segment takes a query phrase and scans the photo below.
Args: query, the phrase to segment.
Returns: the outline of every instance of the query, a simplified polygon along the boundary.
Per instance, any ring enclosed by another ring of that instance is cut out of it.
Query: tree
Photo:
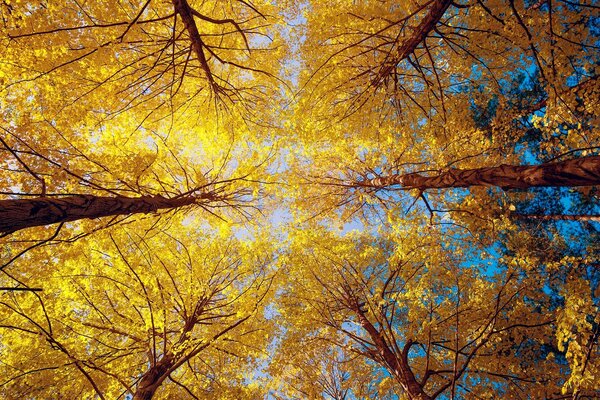
[[[259,171],[270,166],[273,142],[259,149],[238,137],[262,143],[269,136],[260,125],[272,125],[269,116],[250,118],[276,84],[269,70],[258,71],[253,64],[266,53],[276,58],[269,36],[272,7],[240,2],[213,4],[146,2],[104,5],[74,2],[29,4],[20,2],[3,3],[2,58],[15,61],[1,65],[2,188],[3,224],[2,282],[15,290],[2,294],[3,380],[0,387],[5,396],[117,398],[126,395],[141,399],[163,396],[255,398],[260,388],[241,384],[256,366],[266,344],[270,323],[261,316],[270,295],[269,251],[251,250],[231,236],[240,222],[251,223],[260,209],[264,174]],[[203,219],[187,212],[192,208],[205,210]],[[16,356],[33,349],[39,353],[37,358]],[[197,22],[213,27],[198,32]],[[80,219],[106,217],[102,222]],[[178,258],[181,251],[189,255],[187,260]]]
[[[600,286],[597,217],[600,169],[597,6],[587,1],[330,1],[280,2],[264,1],[136,0],[124,2],[37,1],[0,1],[0,281],[0,393],[7,398],[355,398],[574,398],[598,395]]]
[[[356,183],[357,185],[380,188],[388,186],[399,185],[407,189],[418,189],[422,191],[429,189],[452,188],[457,188],[475,186],[496,186],[506,189],[524,189],[532,187],[591,186],[600,184],[600,155],[533,166],[523,166],[503,165],[496,167],[463,170],[451,169],[434,176],[423,176],[416,173],[401,175],[383,176]]]
[[[146,1],[108,7],[68,2],[33,5],[17,2],[3,4],[3,57],[15,61],[2,66],[2,91],[11,95],[3,99],[2,150],[6,154],[4,168],[13,173],[3,176],[4,195],[31,197],[3,200],[5,222],[15,228],[3,227],[2,232],[63,221],[129,214],[134,213],[176,208],[193,203],[221,207],[226,203],[234,204],[253,187],[229,189],[231,181],[249,177],[248,170],[228,171],[230,160],[240,150],[234,136],[241,134],[250,112],[250,103],[260,106],[257,95],[265,96],[277,86],[268,69],[258,70],[254,65],[271,49],[269,40],[272,7],[240,1],[224,2],[217,7],[180,1],[170,3]],[[39,206],[49,215],[32,217],[29,223],[12,224]],[[195,154],[182,155],[186,150],[181,144],[196,141]],[[256,165],[269,162],[259,150],[250,162]],[[209,138],[191,138],[207,134],[224,136],[216,144]],[[225,116],[218,108],[227,100],[232,113]],[[17,110],[18,104],[35,103],[30,111]],[[253,86],[244,82],[256,76],[263,77]],[[252,127],[259,142],[264,130]],[[197,25],[200,20],[205,26],[200,34]],[[268,117],[254,122],[268,124]],[[224,128],[236,125],[236,130]]]
[[[33,5],[19,2],[3,3],[4,42],[8,44],[4,54],[17,60],[3,74],[8,88],[32,81],[42,84],[51,82],[59,88],[69,84],[75,99],[85,97],[88,102],[100,92],[120,94],[119,98],[110,103],[105,102],[102,108],[110,113],[123,111],[149,102],[158,105],[167,103],[181,107],[177,99],[223,95],[239,100],[265,89],[265,86],[253,86],[242,83],[249,76],[273,74],[270,70],[257,68],[255,58],[268,47],[271,23],[275,17],[275,8],[267,2],[253,4],[237,0],[222,2],[218,6],[183,0],[160,2],[143,0],[122,5],[112,4],[106,7],[69,1],[49,4],[43,2]],[[34,51],[37,59],[26,57]],[[184,80],[191,81],[184,86]]]
[[[243,143],[235,143],[233,137],[214,142],[207,132],[219,132],[222,128],[220,124],[190,127],[185,119],[170,124],[173,132],[165,137],[149,134],[144,131],[129,131],[129,127],[121,125],[122,132],[111,130],[113,135],[98,138],[77,136],[75,143],[68,141],[62,133],[57,133],[58,143],[67,143],[67,150],[55,149],[44,142],[22,140],[16,132],[8,131],[3,143],[6,156],[2,161],[5,172],[2,177],[5,199],[0,200],[2,219],[0,230],[5,251],[0,268],[4,269],[25,252],[34,247],[71,241],[94,232],[145,218],[153,219],[159,225],[166,223],[174,213],[200,210],[207,220],[224,218],[237,223],[250,220],[262,206],[260,202],[264,185],[268,180],[261,179],[261,171],[271,163],[270,147],[255,151]],[[196,144],[196,150],[191,153],[179,145],[183,141]],[[96,148],[89,148],[86,143],[95,142]],[[100,221],[81,220],[106,217]],[[231,161],[241,156],[245,161]]]
[[[264,130],[246,125],[248,113],[239,110],[224,114],[205,102],[214,95],[224,96],[223,90],[204,98],[189,90],[205,92],[207,75],[194,74],[194,61],[182,61],[178,46],[189,49],[190,45],[176,13],[164,3],[147,2],[108,9],[92,5],[67,2],[29,6],[24,3],[4,4],[3,56],[16,62],[2,64],[2,87],[3,95],[1,132],[2,176],[3,233],[7,259],[0,264],[3,268],[30,246],[32,241],[48,244],[75,238],[129,219],[132,213],[158,213],[158,219],[188,204],[223,218],[248,219],[259,205],[249,205],[251,197],[260,197],[259,171],[271,162],[268,147],[256,149],[235,139],[245,131],[256,133],[256,141],[262,141]],[[199,16],[212,19],[218,36],[225,35],[223,46],[233,45],[228,42],[265,34],[268,26],[254,29],[255,18],[245,19],[246,12],[257,13],[239,1]],[[214,34],[207,32],[204,50],[236,54],[234,50],[215,49]],[[217,59],[209,57],[214,81],[221,85],[223,70],[213,65]],[[5,236],[20,229],[62,222],[57,226]],[[68,224],[81,218],[96,218],[109,217],[96,224]],[[229,13],[244,22],[221,20]],[[269,75],[262,74],[268,81],[259,86],[267,91]],[[18,107],[29,103],[36,104],[25,111]],[[236,26],[240,29],[230,33],[225,26]],[[230,86],[226,92],[234,96]]]
[[[296,283],[282,298],[284,312],[290,325],[304,330],[305,340],[320,340],[337,344],[341,350],[372,361],[370,378],[385,387],[385,378],[376,372],[382,367],[405,396],[412,399],[459,398],[470,396],[485,396],[491,392],[509,398],[518,396],[548,398],[564,393],[597,395],[595,386],[586,377],[575,388],[565,382],[564,348],[556,347],[555,335],[562,339],[562,325],[566,315],[580,315],[576,309],[556,307],[552,298],[545,293],[544,283],[547,279],[554,284],[565,273],[556,267],[565,263],[564,258],[553,265],[523,247],[519,252],[528,254],[529,260],[520,254],[498,260],[479,251],[480,260],[474,262],[466,256],[474,250],[452,244],[444,249],[438,242],[452,243],[452,234],[434,227],[425,234],[407,227],[398,227],[396,236],[387,236],[394,242],[376,241],[369,235],[358,233],[340,237],[313,226],[313,232],[307,231],[293,238],[288,271]],[[579,299],[590,306],[591,295],[582,287],[568,285],[562,295]],[[570,282],[584,283],[575,277],[582,272],[572,268]],[[592,353],[594,338],[582,339]],[[541,260],[551,271],[538,271]],[[310,359],[324,357],[310,352],[304,356]],[[597,362],[589,360],[587,368],[595,370]],[[573,377],[581,364],[571,364]],[[595,335],[591,324],[586,330]],[[304,343],[295,336],[296,343]]]
[[[94,218],[155,212],[164,209],[173,209],[201,203],[205,199],[210,199],[212,195],[188,196],[178,198],[168,199],[161,196],[150,197],[132,198],[122,196],[118,197],[104,197],[85,195],[76,195],[69,197],[24,199],[12,200],[0,200],[0,206],[2,221],[0,225],[0,232],[8,234],[24,228],[79,220],[85,218]]]
[[[301,78],[305,95],[299,100],[295,112],[298,145],[296,171],[304,188],[314,186],[317,198],[338,198],[337,203],[359,208],[364,193],[378,192],[375,187],[405,179],[404,187],[424,189],[479,184],[521,188],[539,185],[597,185],[596,178],[584,183],[575,178],[549,182],[534,181],[530,184],[502,181],[507,175],[517,177],[517,171],[529,171],[522,157],[530,150],[522,140],[534,124],[544,132],[543,148],[549,148],[548,161],[561,160],[554,167],[580,162],[589,163],[595,171],[599,162],[594,158],[571,161],[564,158],[598,149],[597,113],[591,110],[598,105],[596,35],[588,27],[593,19],[591,5],[562,2],[545,3],[538,7],[508,1],[488,5],[481,2],[466,4],[431,1],[424,4],[381,2],[376,4],[358,3],[341,13],[334,8],[313,4],[303,32],[307,37],[303,60],[307,72]],[[486,121],[478,120],[475,110],[487,107]],[[366,183],[360,196],[352,193],[361,182]],[[513,64],[526,76],[519,83]],[[522,93],[535,86],[528,99]],[[319,45],[324,51],[311,51]],[[455,204],[441,208],[458,208]],[[372,115],[380,116],[373,122]]]
[[[260,362],[273,325],[262,316],[269,297],[273,271],[267,243],[245,244],[232,238],[210,238],[217,232],[207,232],[204,236],[191,230],[176,238],[167,232],[140,235],[137,230],[121,227],[119,231],[81,240],[64,249],[69,256],[56,266],[46,252],[28,261],[45,264],[45,270],[36,276],[23,277],[23,284],[43,287],[42,293],[4,293],[0,302],[2,342],[11,346],[2,348],[2,380],[0,391],[8,399],[17,394],[36,397],[116,398],[128,395],[135,399],[185,396],[208,398],[231,396],[238,398],[255,398],[260,392],[258,388],[246,387],[244,380]]]
[[[538,7],[514,2],[452,4],[437,22],[429,18],[440,1],[424,4],[354,3],[342,12],[328,5],[313,4],[303,32],[306,36],[303,61],[308,73],[300,76],[304,92],[293,113],[299,146],[293,159],[297,190],[294,206],[303,220],[316,220],[326,226],[358,226],[371,234],[360,245],[348,238],[337,241],[321,231],[313,241],[301,241],[294,250],[301,255],[290,262],[303,285],[290,295],[293,325],[302,310],[293,307],[299,297],[312,306],[305,312],[307,337],[334,335],[326,329],[336,329],[339,347],[352,340],[355,351],[386,369],[407,398],[478,396],[472,382],[489,382],[488,393],[532,397],[596,395],[590,378],[597,353],[598,341],[595,334],[597,302],[594,266],[598,252],[593,246],[574,254],[560,247],[565,231],[553,230],[552,241],[525,234],[507,218],[515,198],[532,201],[531,186],[577,186],[577,172],[563,180],[524,179],[525,173],[587,162],[597,171],[598,161],[597,103],[597,35],[588,29],[593,18],[590,4],[545,3]],[[404,254],[436,234],[430,249],[415,256],[415,265],[426,264],[408,285],[398,276],[402,298],[385,297],[386,278],[395,271],[394,252]],[[536,322],[537,307],[548,311],[548,325],[514,327],[517,345],[506,337],[482,334],[472,320],[502,331],[525,318]],[[500,299],[505,283],[524,297],[515,296],[497,318],[468,303]],[[420,325],[439,312],[441,322],[452,324],[454,315],[460,315],[461,337],[452,337],[454,326],[443,326],[430,343]],[[376,259],[371,252],[358,261],[363,248],[388,249],[373,238],[383,236],[396,246]],[[430,290],[445,300],[432,301],[434,311],[422,311],[423,295]],[[515,271],[514,281],[488,277],[495,269]],[[547,393],[539,393],[534,382],[557,382]],[[546,155],[532,164],[531,155],[539,145]],[[395,59],[395,50],[412,43],[410,52]],[[543,281],[552,281],[552,295],[544,296]],[[533,131],[540,135],[537,144],[524,140]],[[502,247],[513,266],[497,259]],[[562,335],[576,339],[570,351]],[[455,345],[436,354],[435,346]],[[469,337],[482,339],[469,349]],[[421,275],[440,277],[420,283]],[[519,81],[514,65],[526,75]],[[431,31],[420,30],[429,19]],[[380,70],[386,71],[386,79],[377,79]],[[488,258],[495,268],[481,266]],[[598,185],[596,177],[583,185]],[[586,306],[573,306],[576,297]],[[409,301],[412,288],[417,299]],[[468,262],[459,257],[469,253]]]

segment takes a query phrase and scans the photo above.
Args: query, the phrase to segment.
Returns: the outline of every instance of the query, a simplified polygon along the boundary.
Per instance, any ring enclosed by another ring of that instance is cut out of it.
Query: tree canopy
[[[580,399],[600,397],[600,89],[600,5],[594,0],[465,0],[349,1],[141,0],[96,2],[3,0],[0,8],[0,396],[9,399],[411,399]]]

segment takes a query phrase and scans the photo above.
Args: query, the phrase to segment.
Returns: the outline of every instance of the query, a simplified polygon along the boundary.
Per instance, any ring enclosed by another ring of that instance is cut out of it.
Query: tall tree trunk
[[[396,380],[404,389],[410,400],[432,400],[432,398],[424,392],[423,388],[417,380],[408,363],[407,354],[403,354],[399,357],[391,350],[384,337],[368,319],[357,303],[353,309],[356,314],[360,324],[367,332],[374,343],[381,358],[383,359],[390,369],[389,371]]]
[[[186,0],[172,0],[176,13],[180,16],[187,31],[191,42],[191,47],[198,58],[201,67],[204,72],[212,90],[218,92],[219,87],[214,78],[204,51],[204,42],[203,42],[197,26],[194,19],[194,15],[198,15],[192,8]]]
[[[175,360],[171,354],[166,354],[161,360],[144,373],[138,384],[132,400],[151,400],[156,392],[156,391],[167,376],[169,371],[173,367]]]
[[[396,67],[396,65],[413,53],[419,44],[423,42],[429,33],[434,30],[437,24],[453,1],[451,0],[434,0],[427,13],[423,18],[418,26],[412,29],[412,35],[403,41],[398,47],[397,53],[391,62],[385,63],[381,68],[375,80],[374,85],[376,86],[384,80],[387,76],[391,75]]]
[[[161,209],[173,209],[192,204],[206,195],[199,197],[188,196],[177,198],[165,198],[161,196],[145,196],[133,198],[123,196],[107,197],[88,195],[74,195],[62,197],[43,197],[27,199],[14,199],[0,200],[0,233],[11,233],[21,229],[88,218],[92,219],[101,217],[154,212]]]
[[[475,186],[494,186],[506,189],[511,189],[537,187],[567,187],[600,185],[600,156],[592,156],[551,163],[547,163],[535,166],[523,165],[502,165],[498,166],[472,169],[453,169],[431,176],[425,176],[418,173],[413,173],[401,175],[397,174],[357,182],[356,185],[361,186],[382,188],[394,185],[399,185],[404,188],[409,189],[415,188],[421,190],[447,188],[457,188]]]
[[[569,215],[552,214],[550,215],[530,214],[510,213],[511,217],[522,220],[535,220],[550,221],[569,220],[573,221],[594,222],[600,222],[600,215],[573,214]]]

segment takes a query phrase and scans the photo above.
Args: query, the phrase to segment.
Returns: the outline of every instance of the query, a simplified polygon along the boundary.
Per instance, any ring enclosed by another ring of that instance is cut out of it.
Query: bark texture
[[[48,225],[56,223],[73,221],[87,218],[91,219],[109,216],[126,215],[138,213],[148,213],[163,209],[171,209],[193,204],[197,201],[198,197],[165,198],[161,196],[145,196],[133,198],[123,196],[107,197],[88,195],[74,195],[62,197],[43,197],[28,199],[14,199],[0,200],[0,233],[11,233],[25,228]]]
[[[452,4],[452,0],[435,0],[427,13],[418,26],[413,29],[412,28],[413,34],[402,43],[398,48],[397,54],[392,63],[388,63],[383,66],[374,84],[378,84],[392,73],[397,64],[414,52],[419,44],[424,41],[428,34],[432,31],[443,16],[447,9]]]
[[[434,176],[425,176],[418,173],[389,175],[359,182],[358,186],[377,187],[382,188],[397,185],[407,189],[415,188],[420,190],[450,188],[457,188],[475,186],[494,186],[506,189],[524,189],[532,187],[567,187],[600,185],[600,156],[592,156],[552,163],[547,163],[535,166],[525,165],[508,165],[504,164],[499,166],[471,169],[451,169]]]
[[[513,213],[510,215],[514,218],[524,220],[532,220],[553,221],[568,220],[572,221],[595,222],[600,222],[600,215],[573,214],[569,215],[565,215],[553,214],[549,215],[531,214],[525,214]]]
[[[159,387],[173,367],[176,360],[171,354],[166,354],[163,358],[148,370],[144,374],[140,380],[132,400],[151,400]]]

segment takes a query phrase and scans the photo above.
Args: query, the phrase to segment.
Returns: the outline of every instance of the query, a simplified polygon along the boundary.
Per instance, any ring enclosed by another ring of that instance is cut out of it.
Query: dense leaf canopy
[[[10,399],[434,399],[580,399],[600,397],[600,86],[600,4],[594,0],[505,0],[307,1],[219,0],[39,1],[3,0],[0,9],[0,397]]]

